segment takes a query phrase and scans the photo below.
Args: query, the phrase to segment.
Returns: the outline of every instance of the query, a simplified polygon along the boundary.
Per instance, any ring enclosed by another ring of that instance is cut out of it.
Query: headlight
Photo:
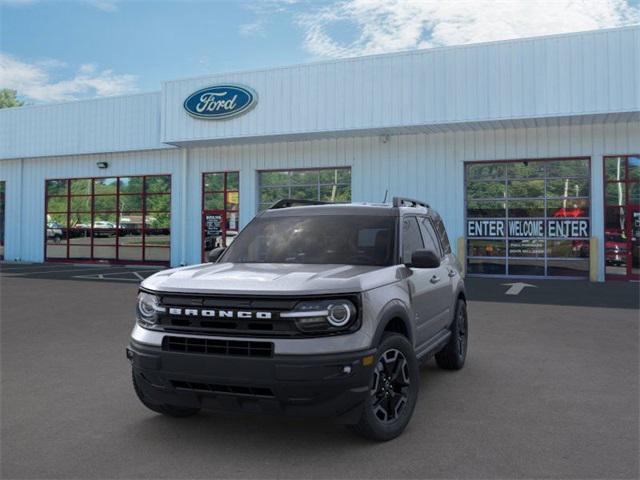
[[[305,301],[296,305],[295,309],[289,312],[284,312],[279,315],[283,318],[290,318],[294,320],[298,329],[307,333],[332,333],[347,330],[356,327],[357,319],[357,311],[353,302],[346,299],[332,299],[330,300]]]
[[[140,325],[144,327],[152,327],[158,322],[158,313],[164,312],[165,308],[160,305],[160,302],[158,297],[152,294],[145,292],[139,292],[137,302],[137,318]]]

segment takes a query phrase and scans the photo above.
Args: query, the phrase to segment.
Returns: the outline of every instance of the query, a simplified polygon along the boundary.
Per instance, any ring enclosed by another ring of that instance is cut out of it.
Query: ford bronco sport
[[[439,367],[456,371],[464,366],[467,348],[467,315],[464,286],[459,265],[452,253],[441,217],[424,202],[395,197],[392,204],[325,204],[283,199],[253,219],[228,248],[212,250],[209,255],[210,263],[161,271],[142,281],[138,297],[137,319],[126,354],[133,366],[133,386],[142,403],[155,412],[178,417],[194,415],[201,409],[336,417],[362,435],[377,440],[388,440],[402,433],[412,415],[419,392],[419,363],[434,356]]]

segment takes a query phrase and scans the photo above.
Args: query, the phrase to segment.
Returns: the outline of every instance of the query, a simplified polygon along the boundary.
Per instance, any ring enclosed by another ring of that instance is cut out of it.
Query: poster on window
[[[467,237],[470,238],[540,238],[544,237],[557,239],[560,238],[589,238],[590,232],[589,219],[513,219],[509,220],[497,219],[475,219],[473,220],[467,220]]]
[[[215,214],[205,214],[204,231],[205,250],[209,251],[215,248],[222,246],[222,214],[217,213]]]

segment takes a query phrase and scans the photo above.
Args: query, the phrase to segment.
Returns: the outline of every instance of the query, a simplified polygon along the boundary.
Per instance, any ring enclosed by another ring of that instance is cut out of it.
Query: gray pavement
[[[132,323],[137,281],[97,281],[60,276],[55,279],[13,274],[0,267],[1,401],[0,452],[2,478],[523,478],[638,478],[639,421],[638,414],[638,309],[631,307],[619,308],[619,300],[608,301],[609,287],[596,288],[584,282],[565,282],[566,288],[582,290],[583,298],[598,297],[598,306],[559,306],[551,287],[545,297],[526,297],[532,288],[508,299],[501,284],[470,282],[470,349],[467,367],[456,373],[439,371],[431,362],[422,369],[422,390],[413,420],[403,436],[383,445],[360,440],[341,427],[323,421],[205,414],[187,419],[168,419],[146,410],[134,396],[124,350]]]

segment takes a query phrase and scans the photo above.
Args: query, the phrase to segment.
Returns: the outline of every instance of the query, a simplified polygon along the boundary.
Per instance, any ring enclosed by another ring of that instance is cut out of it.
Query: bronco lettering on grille
[[[224,310],[181,308],[170,307],[169,310],[169,315],[190,316],[199,316],[213,318],[228,318],[251,319],[260,319],[267,320],[272,318],[272,312],[256,311],[244,311]]]

